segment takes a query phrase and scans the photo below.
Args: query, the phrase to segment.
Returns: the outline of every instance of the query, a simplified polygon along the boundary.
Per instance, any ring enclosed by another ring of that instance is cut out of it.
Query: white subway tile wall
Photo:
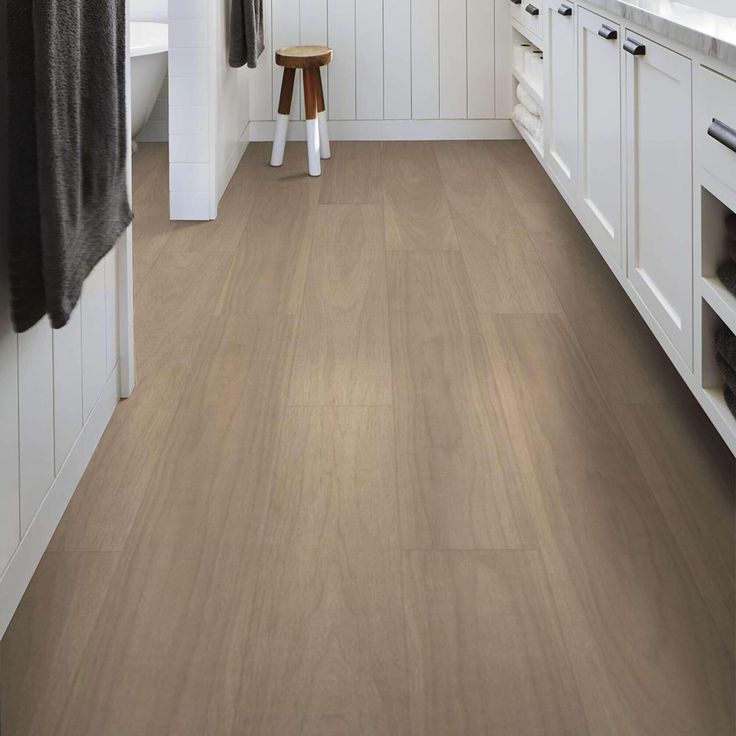
[[[169,59],[168,116],[170,156],[170,216],[174,219],[210,219],[210,204],[209,95],[208,60],[208,8],[206,0],[178,0],[169,8]]]

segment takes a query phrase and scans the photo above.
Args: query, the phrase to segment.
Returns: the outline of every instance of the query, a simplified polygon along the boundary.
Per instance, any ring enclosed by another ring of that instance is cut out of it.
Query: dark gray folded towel
[[[723,395],[727,405],[731,413],[736,417],[736,392],[735,394],[727,384],[723,390]]]
[[[722,323],[718,325],[715,334],[715,344],[717,352],[727,361],[729,365],[736,367],[736,338],[726,326]]]
[[[24,181],[25,192],[14,192],[12,198],[21,208],[10,212],[8,228],[13,317],[17,331],[26,330],[47,312],[54,328],[64,327],[80,296],[85,277],[113,246],[132,218],[126,184],[125,33],[125,0],[8,0],[9,36],[19,33],[9,51],[9,68],[21,70],[23,81],[9,83],[8,95],[11,108],[20,107],[23,119],[9,124],[10,181]]]
[[[726,385],[730,388],[732,392],[736,393],[736,371],[721,353],[717,351],[716,356],[716,363],[720,373]]]
[[[264,49],[263,14],[263,0],[232,0],[231,4],[229,37],[229,66],[234,67],[241,67],[247,64],[248,67],[253,68],[257,67],[257,61]]]
[[[732,294],[736,295],[736,261],[732,260],[728,260],[720,265],[717,270],[717,275],[722,283]]]
[[[736,214],[730,212],[726,219],[726,223],[727,231],[729,237],[732,241],[736,241]]]

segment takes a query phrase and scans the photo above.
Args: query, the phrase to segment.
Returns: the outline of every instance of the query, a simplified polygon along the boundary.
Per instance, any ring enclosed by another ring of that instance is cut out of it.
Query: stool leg
[[[285,68],[283,74],[281,90],[272,151],[271,166],[276,167],[280,167],[283,163],[286,142],[290,115],[293,91],[296,70],[292,68]]]
[[[307,134],[307,141],[309,172],[310,176],[321,176],[320,151],[320,141],[317,114],[317,95],[315,74],[319,72],[315,69],[303,69],[305,111]]]
[[[320,154],[322,159],[327,159],[331,158],[331,153],[326,108],[325,104],[321,74],[319,69],[315,70],[317,86],[317,114],[319,127],[320,145]]]

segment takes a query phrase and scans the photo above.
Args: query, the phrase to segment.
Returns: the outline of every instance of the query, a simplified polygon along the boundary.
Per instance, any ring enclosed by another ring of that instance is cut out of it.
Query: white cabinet
[[[692,199],[692,76],[690,60],[637,34],[627,31],[623,46],[626,58],[627,201],[628,279],[638,295],[689,368],[693,366],[693,254]]]
[[[619,273],[623,268],[622,165],[622,128],[620,27],[607,19],[578,6],[579,141],[578,154],[578,194],[579,216],[596,246],[611,267]]]
[[[573,3],[560,0],[546,0],[545,6],[547,34],[545,115],[546,137],[547,144],[546,159],[551,170],[560,185],[570,198],[574,199],[577,185],[578,109],[577,101],[578,89],[576,27],[577,10]]]

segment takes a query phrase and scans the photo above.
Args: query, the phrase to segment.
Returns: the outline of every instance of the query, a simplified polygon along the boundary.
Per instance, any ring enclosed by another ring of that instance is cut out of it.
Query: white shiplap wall
[[[52,330],[46,317],[25,333],[15,335],[10,320],[6,257],[0,252],[0,636],[25,585],[53,530],[48,519],[61,512],[86,464],[86,456],[95,446],[118,397],[118,311],[119,285],[116,247],[97,265],[84,284],[81,300],[67,325],[61,330]],[[40,521],[40,531],[32,531],[37,515],[60,478],[63,493],[50,500],[54,510]],[[8,565],[29,537],[34,537],[19,564]],[[95,427],[83,438],[85,427],[101,403],[106,404],[94,418]]]
[[[273,121],[283,71],[272,63],[274,48],[297,44],[326,44],[334,48],[334,62],[322,72],[328,99],[329,118],[334,121],[483,121],[496,118],[495,4],[506,0],[265,0],[267,55],[254,76],[251,87],[251,119],[255,121]],[[292,117],[302,117],[301,89],[293,102]]]

